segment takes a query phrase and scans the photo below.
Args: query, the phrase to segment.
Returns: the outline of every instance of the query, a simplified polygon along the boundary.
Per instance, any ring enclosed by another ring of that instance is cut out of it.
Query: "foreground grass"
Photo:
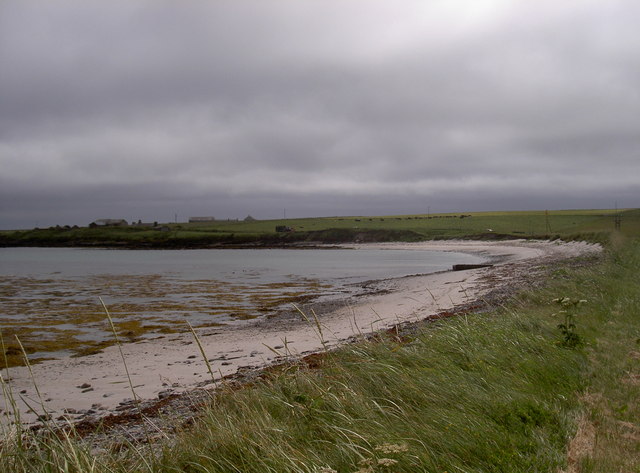
[[[522,295],[499,310],[424,325],[416,334],[400,342],[392,334],[375,341],[362,341],[317,359],[320,369],[310,369],[304,364],[294,364],[275,373],[256,386],[217,396],[198,424],[169,442],[96,456],[73,440],[27,436],[21,441],[5,442],[0,453],[0,472],[377,472],[545,472],[570,471],[597,472],[640,471],[640,281],[640,242],[629,241],[613,243],[604,263],[583,269],[555,268],[546,287]],[[552,298],[564,296],[588,300],[577,317],[578,332],[584,345],[576,348],[563,348]]]

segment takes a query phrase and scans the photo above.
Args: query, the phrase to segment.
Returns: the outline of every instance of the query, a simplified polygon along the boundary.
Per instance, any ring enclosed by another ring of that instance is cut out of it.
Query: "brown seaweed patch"
[[[110,344],[104,341],[81,340],[77,337],[85,332],[81,330],[65,330],[53,331],[44,338],[38,328],[26,327],[18,334],[15,328],[8,330],[3,330],[3,337],[5,345],[5,356],[0,358],[0,367],[25,365],[24,354],[28,356],[30,363],[36,363],[46,359],[57,358],[56,354],[67,353],[78,356],[96,352]],[[24,349],[23,353],[17,340],[16,335],[19,339]]]

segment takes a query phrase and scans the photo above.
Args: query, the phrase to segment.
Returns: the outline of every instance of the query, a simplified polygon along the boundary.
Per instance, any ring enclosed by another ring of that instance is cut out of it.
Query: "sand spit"
[[[516,240],[495,242],[448,241],[444,242],[390,243],[350,245],[354,248],[410,249],[467,252],[483,255],[494,266],[485,268],[447,272],[368,282],[359,296],[314,306],[322,331],[321,337],[316,323],[310,323],[294,310],[276,317],[198,331],[198,335],[216,379],[279,362],[288,357],[303,356],[323,349],[323,345],[336,346],[354,336],[384,329],[399,323],[419,321],[479,299],[490,292],[513,284],[536,268],[559,260],[599,253],[600,246],[580,242],[571,243]],[[23,423],[34,424],[45,418],[63,421],[95,420],[109,415],[131,411],[133,406],[131,390],[118,347],[113,346],[95,355],[42,362],[32,367],[39,395],[27,367],[2,370],[1,374],[13,393]],[[178,394],[215,386],[192,334],[186,333],[126,344],[122,347],[136,395],[143,400],[174,398]],[[12,420],[11,408],[0,392],[0,408],[4,426]],[[306,310],[311,319],[310,306]]]

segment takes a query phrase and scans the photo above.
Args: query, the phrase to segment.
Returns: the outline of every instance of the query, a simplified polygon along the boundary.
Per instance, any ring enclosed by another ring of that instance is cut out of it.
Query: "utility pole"
[[[551,229],[549,218],[549,211],[545,209],[546,230],[547,234],[550,235],[551,235],[552,230]]]
[[[615,204],[614,224],[614,228],[619,231],[621,227],[621,215],[619,211],[618,212],[617,200]]]

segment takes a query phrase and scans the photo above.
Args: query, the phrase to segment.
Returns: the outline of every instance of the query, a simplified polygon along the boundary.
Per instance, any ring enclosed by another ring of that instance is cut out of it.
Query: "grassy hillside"
[[[73,229],[57,228],[0,232],[0,246],[91,246],[172,248],[261,245],[274,246],[291,244],[336,243],[359,241],[412,241],[459,238],[585,238],[604,241],[614,229],[615,210],[566,210],[562,211],[492,212],[453,214],[413,215],[368,217],[337,217],[256,221],[219,221],[208,223],[165,224],[167,231],[155,230],[145,227],[77,228]],[[634,233],[640,226],[640,210],[620,211],[623,233]],[[275,232],[278,226],[289,226],[293,231],[285,232]]]

